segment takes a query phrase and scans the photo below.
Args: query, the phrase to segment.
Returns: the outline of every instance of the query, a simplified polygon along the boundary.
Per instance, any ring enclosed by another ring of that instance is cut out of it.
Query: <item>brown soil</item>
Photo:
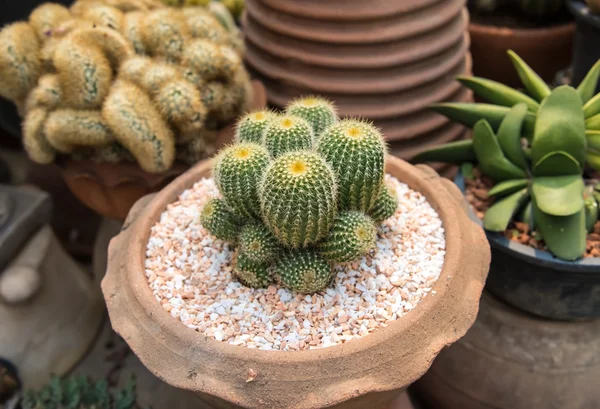
[[[488,178],[480,174],[477,169],[473,169],[473,174],[475,178],[473,180],[465,179],[467,201],[470,203],[478,218],[482,219],[486,211],[493,204],[494,199],[488,196],[488,192],[493,186],[493,182]],[[503,234],[507,238],[540,250],[548,251],[543,241],[540,236],[535,230],[531,231],[526,223],[516,222],[510,224],[508,228]],[[600,257],[600,220],[595,224],[593,232],[587,235],[586,251],[584,254],[584,258],[596,257]]]

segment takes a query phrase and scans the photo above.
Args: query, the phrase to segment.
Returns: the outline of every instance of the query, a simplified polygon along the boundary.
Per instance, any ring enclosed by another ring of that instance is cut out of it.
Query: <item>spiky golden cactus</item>
[[[102,116],[113,132],[116,139],[134,155],[142,168],[147,172],[158,173],[168,170],[173,162],[175,154],[173,134],[148,96],[139,88],[133,84],[123,81],[115,84],[105,102],[102,111]]]
[[[24,100],[29,92],[35,85],[41,73],[41,63],[39,60],[38,55],[40,48],[40,44],[34,29],[28,23],[14,23],[4,28],[0,33],[0,96],[16,101],[20,101]]]
[[[49,163],[58,153],[86,159],[114,161],[135,159],[147,172],[164,172],[176,158],[176,149],[181,149],[180,159],[192,163],[213,152],[218,130],[227,125],[245,110],[252,95],[249,78],[243,67],[240,52],[238,30],[222,23],[209,8],[172,9],[164,7],[159,0],[78,0],[68,9],[61,5],[49,3],[36,7],[28,21],[7,26],[0,33],[0,95],[13,101],[25,119],[23,125],[25,145],[32,158],[40,163]]]

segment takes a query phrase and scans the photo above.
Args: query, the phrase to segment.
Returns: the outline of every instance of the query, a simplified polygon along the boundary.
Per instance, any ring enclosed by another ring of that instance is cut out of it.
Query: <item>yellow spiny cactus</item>
[[[40,48],[40,44],[34,29],[28,23],[14,23],[3,29],[0,33],[0,96],[13,100],[23,100],[35,85],[41,73],[41,64],[38,57],[38,53]]]
[[[67,20],[71,19],[71,15],[68,9],[61,4],[51,3],[46,3],[37,7],[31,14],[29,18],[29,23],[36,33],[40,41],[45,41],[51,34],[55,28]]]
[[[70,153],[80,147],[99,147],[109,145],[115,141],[108,126],[102,117],[100,111],[88,111],[68,109],[59,109],[50,113],[45,123],[44,132],[48,141],[55,149],[64,153]]]
[[[49,164],[57,155],[68,154],[76,158],[112,162],[135,160],[146,172],[163,172],[171,166],[176,158],[191,164],[213,153],[219,129],[227,125],[247,109],[253,93],[249,77],[243,67],[239,32],[216,17],[212,9],[194,8],[172,9],[164,7],[159,0],[78,0],[69,8],[51,2],[37,7],[26,22],[11,24],[0,32],[0,94],[14,102],[23,118],[24,145],[33,160]]]
[[[101,6],[91,7],[83,12],[83,19],[87,20],[93,23],[94,25],[102,27],[107,27],[114,30],[121,31],[123,26],[124,13],[115,7],[99,5]]]
[[[47,117],[47,111],[43,108],[37,108],[28,112],[24,120],[22,125],[23,141],[23,145],[27,153],[35,162],[43,164],[48,164],[54,161],[56,155],[56,151],[48,142],[44,134],[44,124]]]
[[[64,103],[67,107],[79,109],[96,109],[101,107],[104,100],[110,91],[112,84],[112,72],[109,61],[97,47],[87,47],[67,38],[58,45],[54,53],[54,65],[58,73],[64,92]]]
[[[162,9],[151,12],[145,19],[142,29],[142,35],[147,48],[152,54],[166,58],[169,62],[176,62],[180,60],[186,43],[186,39],[190,37],[189,28],[180,12],[174,9]]]
[[[102,116],[113,132],[117,140],[131,152],[138,162],[143,170],[153,173],[159,173],[168,170],[171,166],[175,157],[174,137],[166,122],[165,122],[147,94],[134,84],[123,81],[119,81],[114,85],[103,106]]]

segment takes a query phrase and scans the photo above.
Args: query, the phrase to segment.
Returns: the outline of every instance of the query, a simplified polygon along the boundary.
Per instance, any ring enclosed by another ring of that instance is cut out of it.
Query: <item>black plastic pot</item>
[[[576,31],[573,52],[573,69],[572,86],[578,86],[592,66],[600,59],[600,16],[591,14],[585,2],[581,0],[567,0],[569,11],[575,16],[576,22]],[[600,84],[599,82],[596,92],[600,92]]]
[[[486,283],[486,288],[497,297],[509,304],[526,312],[545,318],[559,320],[579,320],[600,318],[600,258],[589,258],[571,262],[558,259],[548,252],[535,249],[508,239],[499,233],[486,232],[492,251],[492,259],[489,274]],[[465,185],[463,176],[459,173],[454,180],[457,185],[464,193]],[[470,217],[479,224],[482,223],[470,209]]]

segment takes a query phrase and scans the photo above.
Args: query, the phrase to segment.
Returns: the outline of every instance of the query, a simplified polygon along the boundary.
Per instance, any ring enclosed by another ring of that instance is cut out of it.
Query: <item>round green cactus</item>
[[[245,225],[240,232],[239,239],[239,244],[241,253],[251,260],[257,263],[268,263],[274,261],[278,255],[279,247],[278,241],[264,224],[255,222],[252,222]]]
[[[210,233],[218,239],[235,243],[239,233],[241,222],[237,216],[227,205],[222,199],[213,198],[203,207],[200,217],[200,221],[203,227],[207,229]]]
[[[396,211],[398,207],[398,199],[396,191],[393,187],[384,184],[381,189],[373,207],[369,213],[371,217],[376,223],[380,223],[392,216]]]
[[[258,263],[248,257],[245,254],[237,252],[233,261],[233,275],[245,286],[253,288],[264,288],[273,283],[274,279],[270,266],[260,263]]]
[[[311,149],[313,140],[313,132],[308,122],[299,117],[291,115],[277,116],[270,120],[263,134],[263,138],[262,142],[274,159],[286,153],[291,152]]]
[[[334,262],[350,262],[358,259],[365,255],[369,250],[375,246],[377,234],[377,229],[372,219],[368,216],[361,212],[355,211],[347,211],[339,214],[328,237],[319,245],[319,250],[322,256],[327,260]]]
[[[334,104],[326,99],[320,97],[310,96],[292,101],[287,107],[285,112],[305,119],[312,127],[314,133],[317,138],[325,129],[337,121],[337,116]]]
[[[278,260],[275,266],[275,274],[282,285],[291,290],[308,294],[318,292],[323,290],[331,283],[333,276],[333,270],[332,265],[325,260],[313,249],[304,249],[287,253]]]
[[[247,114],[240,119],[237,123],[235,137],[236,142],[243,142],[262,143],[263,134],[269,122],[275,115],[273,112],[267,110],[263,110]]]
[[[274,161],[267,170],[260,186],[260,196],[263,221],[279,240],[285,245],[292,248],[304,247],[317,242],[326,237],[335,219],[337,212],[337,189],[335,181],[335,176],[331,168],[322,157],[315,153],[306,151],[299,151],[285,154]]]
[[[223,150],[217,157],[214,169],[214,175],[216,183],[227,204],[236,212],[245,218],[260,218],[260,206],[258,185],[269,162],[268,152],[260,145],[248,143],[233,145]]]
[[[317,151],[323,156],[332,167],[336,174],[338,182],[340,195],[340,209],[345,210],[359,210],[366,213],[372,208],[378,195],[383,181],[385,169],[384,163],[386,148],[383,136],[371,123],[362,120],[352,119],[346,119],[338,122],[328,128],[322,133],[318,143]]]

